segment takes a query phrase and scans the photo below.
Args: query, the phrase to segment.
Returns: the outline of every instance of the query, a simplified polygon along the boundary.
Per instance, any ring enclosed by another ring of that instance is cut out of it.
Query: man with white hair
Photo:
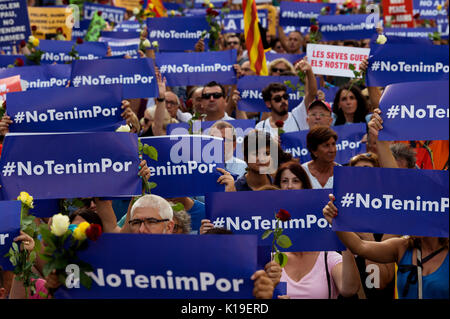
[[[173,233],[174,226],[173,215],[173,211],[171,205],[162,197],[155,195],[144,195],[137,200],[131,208],[129,220],[122,229],[122,232],[141,234],[169,234]]]

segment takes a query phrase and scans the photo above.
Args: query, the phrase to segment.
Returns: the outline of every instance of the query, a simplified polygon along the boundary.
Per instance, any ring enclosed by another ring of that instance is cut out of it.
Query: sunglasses
[[[272,98],[275,102],[279,103],[283,99],[287,101],[289,98],[289,94],[286,93],[282,95],[278,95]]]
[[[214,99],[218,99],[223,97],[223,94],[221,93],[205,93],[203,94],[202,95],[202,99],[207,100],[209,100],[212,96]]]
[[[272,67],[274,68],[271,68],[272,72],[277,73],[279,72],[280,73],[288,71],[286,69],[282,69],[276,68]]]
[[[234,41],[230,42],[227,42],[227,46],[236,45],[240,44],[238,43],[240,42]]]

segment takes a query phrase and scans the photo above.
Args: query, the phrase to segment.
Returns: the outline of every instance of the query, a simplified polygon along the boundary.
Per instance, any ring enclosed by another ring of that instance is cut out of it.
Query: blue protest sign
[[[2,266],[4,270],[13,270],[13,267],[8,258],[4,257],[5,254],[7,254],[12,244],[15,237],[19,236],[20,232],[21,208],[21,202],[16,200],[11,201],[0,201],[0,266]],[[15,196],[17,197],[20,193]]]
[[[131,31],[137,32],[141,32],[141,26],[139,22],[140,21],[123,21],[114,27],[114,31],[133,32]]]
[[[437,28],[384,28],[383,31],[384,35],[388,37],[388,41],[389,45],[391,43],[390,36],[411,38],[422,38],[429,39],[429,34],[434,32],[437,31]]]
[[[91,289],[62,287],[55,293],[55,298],[114,298],[127,299],[131,298],[178,299],[185,299],[252,298],[253,282],[250,278],[256,270],[256,236],[234,235],[207,235],[203,236],[181,235],[114,234],[104,234],[95,242],[90,242],[88,249],[79,253],[80,259],[92,265],[95,270],[88,275],[93,279]],[[152,254],[143,253],[142,247],[151,247]],[[205,251],[209,255],[205,259]]]
[[[349,167],[334,167],[334,194],[336,198],[335,204],[339,212],[338,216],[333,221],[333,230],[340,231],[351,231],[390,234],[438,237],[449,237],[449,194],[448,171],[408,169],[371,168]]]
[[[71,71],[71,66],[66,64],[60,64],[58,65],[51,65],[29,66],[17,67],[0,70],[0,78],[4,78],[16,75],[20,75],[22,90],[30,90],[44,88],[61,87],[65,87],[67,86]]]
[[[265,55],[267,64],[277,59],[283,58],[290,62],[293,65],[295,65],[295,63],[300,61],[306,54],[307,53],[299,54],[280,54],[276,53],[266,52]]]
[[[93,60],[100,59],[106,56],[107,52],[107,46],[105,43],[97,42],[86,42],[82,44],[76,44],[76,41],[43,40],[40,40],[39,48],[44,52],[41,59],[41,63],[46,63],[50,64],[55,62],[58,63],[64,63],[76,60],[68,54],[71,52],[74,45],[77,52],[80,60]]]
[[[82,39],[86,36],[87,32],[88,29],[91,22],[91,20],[86,20],[84,19],[80,21],[78,26],[75,24],[72,29],[72,39],[76,40],[78,38],[82,38]]]
[[[115,197],[137,195],[141,194],[141,183],[137,173],[139,164],[137,142],[137,135],[128,133],[104,132],[89,133],[17,134],[9,133],[5,138],[0,162],[1,170],[0,180],[2,186],[1,191],[5,200],[15,199],[21,191],[26,191],[36,199],[49,199],[91,197]]]
[[[127,99],[137,98],[158,97],[158,87],[156,83],[153,58],[141,58],[139,59],[104,59],[93,61],[83,61],[77,60],[72,63],[71,85],[75,87],[80,86],[122,84],[123,88],[123,97]]]
[[[14,66],[16,59],[21,59],[24,63],[26,65],[36,65],[36,64],[26,59],[27,58],[23,55],[1,55],[0,53],[0,68],[6,68],[10,65]]]
[[[101,12],[101,17],[105,20],[112,22],[115,24],[119,23],[123,21],[126,10],[125,8],[118,7],[93,3],[86,2],[83,6],[84,12],[84,19],[91,20],[93,19],[93,15],[98,13],[96,12]]]
[[[156,183],[157,187],[152,189],[152,193],[164,197],[178,197],[204,195],[208,192],[224,192],[224,185],[218,184],[217,179],[222,175],[216,168],[224,168],[224,152],[223,139],[209,136],[185,135],[172,135],[170,136],[151,137],[139,138],[143,145],[144,144],[155,147],[158,152],[158,158],[157,162],[144,155],[151,174],[150,181]]]
[[[101,38],[105,38],[124,39],[138,39],[138,41],[140,36],[139,32],[133,31],[102,31],[101,34]]]
[[[421,19],[434,19],[438,22],[446,19],[448,15],[447,11],[445,8],[445,4],[446,0],[413,0],[413,14],[419,13]],[[441,5],[441,10],[438,10],[436,6]]]
[[[222,21],[224,29],[222,33],[244,33],[244,16],[243,11],[236,11],[234,10],[224,15],[224,19]],[[258,10],[257,13],[258,19],[261,24],[262,28],[267,28],[268,24],[268,14],[267,10]]]
[[[348,15],[319,15],[318,20],[319,28],[322,35],[322,41],[349,40],[353,40],[370,39],[375,33],[376,35],[375,25],[368,15],[364,14],[352,14]],[[370,21],[372,23],[367,23],[366,21]]]
[[[0,5],[1,30],[0,37],[0,45],[10,44],[26,40],[31,33],[28,13],[26,0],[7,0],[2,2]]]
[[[53,88],[11,93],[7,93],[8,107],[8,115],[13,119],[13,123],[9,125],[10,132],[66,132],[89,131],[114,131],[120,124],[123,120],[121,115],[122,86],[118,85],[109,85],[105,86],[89,86],[77,88]]]
[[[371,56],[369,59],[369,66],[367,72],[366,78],[368,86],[387,86],[388,84],[404,82],[406,78],[408,82],[419,81],[437,81],[449,79],[449,61],[448,46],[444,45],[435,45],[429,46],[409,44],[386,44],[382,45],[371,45]]]
[[[205,17],[180,17],[172,18],[147,19],[148,35],[150,42],[157,41],[159,45],[159,49],[162,51],[178,51],[193,50],[196,43],[200,38],[203,32],[210,29]]]
[[[236,148],[234,152],[234,156],[238,158],[243,160],[243,139],[248,133],[254,129],[255,125],[255,120],[247,120],[240,119],[236,120],[225,120],[229,123],[234,127],[236,135]],[[179,135],[190,134],[189,129],[189,124],[185,123],[176,123],[172,124],[167,124],[167,135]],[[208,136],[210,134],[209,129],[216,121],[194,121],[192,126],[192,130],[193,134],[198,134],[200,131],[202,135]]]
[[[237,54],[236,50],[227,50],[225,51],[181,53],[156,53],[156,64],[161,72],[162,76],[166,77],[168,86],[204,85],[211,81],[215,81],[224,85],[231,85],[236,83],[236,74],[232,65],[236,63],[236,58]]]
[[[337,151],[336,154],[335,162],[342,164],[347,164],[352,157],[365,151],[365,144],[361,143],[361,140],[366,133],[366,125],[363,123],[356,123],[347,125],[333,126],[332,129],[338,134],[338,140],[336,144]],[[299,158],[301,163],[305,163],[311,160],[311,156],[307,148],[306,137],[309,131],[305,129],[304,131],[292,132],[281,134],[281,145],[283,149],[294,157]]]
[[[99,41],[107,43],[111,50],[111,56],[123,56],[127,54],[133,58],[139,57],[139,53],[138,53],[140,41],[139,38],[135,39],[120,39],[100,37]]]
[[[275,228],[276,223],[275,214],[281,209],[287,210],[291,216],[291,221],[282,222],[283,234],[288,235],[292,242],[292,246],[285,251],[313,251],[346,250],[339,240],[322,214],[323,207],[327,204],[329,191],[325,190],[280,190],[274,191],[207,193],[205,202],[206,206],[206,218],[211,220],[215,227],[224,227],[236,234],[253,234],[258,235],[258,245],[266,246],[271,244],[272,237],[261,239],[262,234],[267,230]]]
[[[335,14],[336,8],[336,3],[316,3],[294,2],[289,2],[283,1],[280,5],[280,17],[279,26],[311,26],[311,19],[317,19],[320,15],[322,8],[328,7],[330,16]]]
[[[203,7],[205,6],[205,1],[203,0],[194,0],[194,8],[203,8],[203,11],[205,11],[205,9]],[[225,2],[228,2],[225,0],[211,0],[210,3],[212,3],[214,6],[215,7],[221,8]]]
[[[449,105],[449,100],[448,81],[427,81],[425,82],[411,82],[391,84],[386,87],[380,100],[379,107],[382,112],[383,124],[383,128],[379,133],[379,140],[449,140],[449,120],[450,116]]]
[[[271,83],[284,83],[284,81],[290,81],[295,87],[300,79],[295,76],[243,76],[238,79],[237,84],[237,89],[240,93],[241,98],[238,102],[237,109],[249,112],[266,112],[270,111],[265,104],[262,95],[262,90]],[[291,110],[300,104],[303,98],[298,91],[294,92],[288,86],[289,100],[289,109]]]
[[[49,199],[45,200],[33,200],[33,204],[34,208],[30,209],[29,213],[36,217],[40,217],[43,218],[47,217],[51,217],[61,211],[60,203],[60,199]]]

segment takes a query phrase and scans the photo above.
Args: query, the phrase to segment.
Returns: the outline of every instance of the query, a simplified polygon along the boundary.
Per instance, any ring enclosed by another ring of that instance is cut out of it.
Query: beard
[[[286,104],[284,104],[280,106],[280,110],[275,109],[277,108],[272,107],[272,111],[278,115],[280,116],[284,116],[284,115],[288,114],[288,105]]]

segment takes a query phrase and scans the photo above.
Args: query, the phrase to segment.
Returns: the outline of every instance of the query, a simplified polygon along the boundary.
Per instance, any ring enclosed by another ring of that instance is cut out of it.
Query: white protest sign
[[[354,65],[356,71],[359,71],[359,66],[363,60],[369,56],[370,50],[369,48],[362,48],[339,46],[312,44],[307,44],[307,58],[312,67],[314,74],[321,75],[325,75],[345,77],[354,77],[353,71],[349,68],[350,64]]]

